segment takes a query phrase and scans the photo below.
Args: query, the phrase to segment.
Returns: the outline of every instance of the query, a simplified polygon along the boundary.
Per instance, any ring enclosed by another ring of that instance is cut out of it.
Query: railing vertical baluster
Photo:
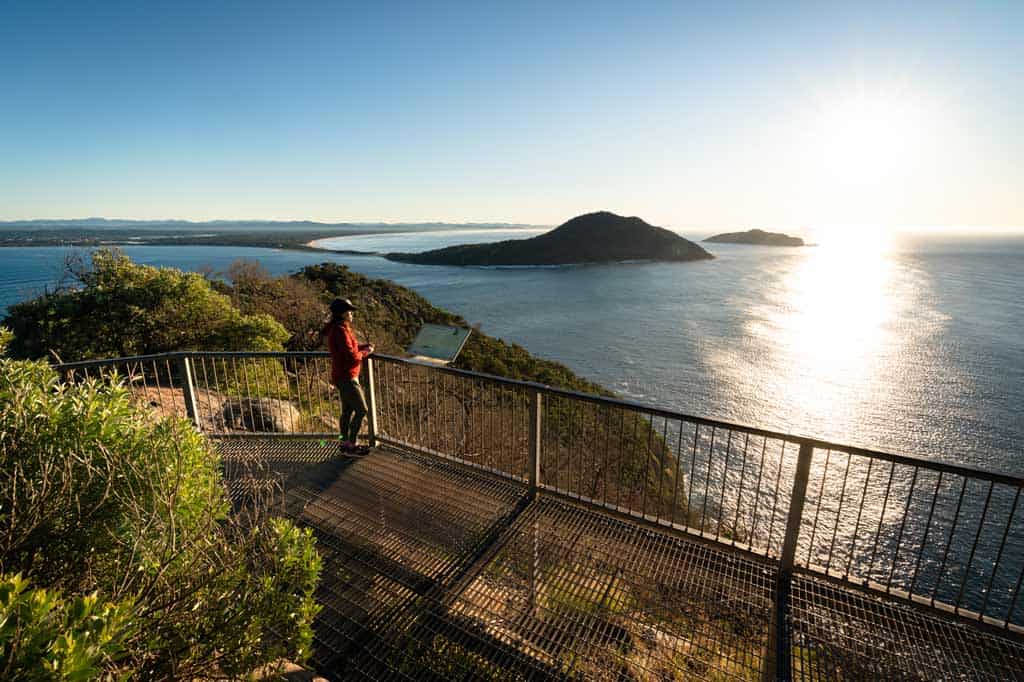
[[[738,488],[738,495],[736,503],[736,511],[732,526],[732,544],[735,545],[740,523],[740,513],[742,504],[744,489],[745,473],[747,466],[747,450],[749,442],[749,434],[745,434],[743,448],[742,456],[740,480]],[[747,540],[749,545],[753,545],[753,538],[748,536]]]
[[[531,497],[536,497],[539,488],[542,484],[541,469],[542,414],[543,408],[543,400],[540,391],[534,390],[531,394],[528,474],[529,486],[529,493]]]
[[[913,595],[914,593],[922,556],[927,545],[927,541],[943,477],[944,472],[940,471],[937,480],[927,520],[912,574],[910,586],[908,590],[908,595]]]
[[[731,428],[727,435],[727,443],[723,466],[723,473],[722,482],[720,488],[720,494],[718,516],[718,524],[716,530],[716,539],[720,541],[722,533],[723,525],[726,509],[726,501],[725,496],[728,485],[729,462],[731,451],[731,445],[733,433]]]
[[[992,568],[992,574],[984,593],[984,599],[979,610],[979,615],[984,617],[991,593],[1006,544],[1006,542],[1018,504],[1022,490],[1018,487],[1013,501],[999,546],[998,552]]]
[[[194,390],[194,380],[191,360],[188,355],[183,355],[180,359],[180,366],[183,396],[187,416],[198,429],[202,431],[202,424],[199,418],[198,413]]]
[[[864,508],[873,465],[875,460],[869,459],[862,492],[853,533],[851,537],[851,544],[846,568],[845,572],[845,576],[849,576],[856,547],[861,519]]]
[[[785,454],[786,441],[782,441],[780,449],[778,464],[775,473],[775,482],[773,494],[772,510],[770,516],[770,522],[767,542],[770,547],[774,536],[774,529],[778,508],[778,502],[783,465]]]
[[[377,413],[377,408],[374,361],[373,357],[369,357],[365,359],[365,364],[367,387],[367,395],[368,411],[367,411],[369,443],[371,447],[376,447],[377,443],[377,423],[378,418]]]
[[[886,585],[887,590],[891,589],[892,582],[895,575],[902,541],[907,518],[912,501],[914,490],[920,469],[915,467],[912,477],[905,507],[896,540],[895,548]]]
[[[689,475],[689,486],[687,494],[687,516],[685,524],[689,526],[694,519],[693,509],[694,509],[692,496],[693,492],[694,482],[697,476],[697,453],[700,436],[700,423],[695,423],[693,443]]]
[[[956,509],[953,518],[950,530],[950,534],[945,547],[941,564],[930,598],[933,606],[940,587],[947,563],[950,549],[952,544],[961,510],[967,483],[967,478],[962,476],[962,482],[960,492],[958,496]]]
[[[759,504],[761,493],[761,486],[764,469],[766,451],[768,438],[765,436],[763,441],[756,486],[755,487],[755,497],[752,514],[750,536],[752,545],[756,537],[756,533],[759,517]],[[770,536],[765,544],[765,554],[767,555],[770,550],[771,539]]]
[[[844,469],[844,474],[840,492],[839,502],[837,507],[832,539],[830,545],[827,562],[825,563],[826,573],[831,570],[833,554],[834,552],[841,518],[843,509],[843,503],[851,466],[852,466],[852,455],[847,453],[846,465]]]
[[[967,583],[970,577],[970,572],[981,535],[984,529],[984,526],[994,487],[994,482],[990,481],[988,490],[978,524],[978,528],[963,575],[959,592],[956,601],[954,605],[956,609],[960,609]]]
[[[762,680],[791,680],[790,639],[787,623],[792,575],[807,489],[814,448],[813,444],[802,441],[799,451],[781,555],[778,569],[775,593],[775,619],[770,632]]]
[[[815,503],[815,510],[808,547],[806,565],[810,565],[812,560],[814,544],[817,531],[818,521],[821,509],[824,503],[824,489],[827,478],[830,463],[831,453],[831,448],[826,453],[826,458],[818,493]]]
[[[707,468],[704,485],[703,502],[700,520],[700,530],[705,532],[707,517],[707,507],[708,497],[710,493],[710,485],[711,473],[714,456],[714,446],[716,431],[716,427],[712,426],[709,445],[707,463]]]
[[[677,441],[677,445],[675,455],[675,470],[674,489],[671,507],[671,518],[670,523],[675,526],[678,500],[679,482],[681,475],[681,457],[683,437],[683,422],[680,420],[678,424]]]

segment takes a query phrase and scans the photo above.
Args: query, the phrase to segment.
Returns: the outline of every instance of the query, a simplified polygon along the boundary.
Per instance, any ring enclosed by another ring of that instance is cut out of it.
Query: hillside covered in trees
[[[1,324],[15,332],[9,351],[17,358],[51,357],[66,361],[149,354],[182,350],[312,350],[322,348],[319,332],[328,314],[328,303],[335,297],[350,298],[359,306],[355,326],[363,339],[374,343],[380,353],[401,355],[424,323],[470,326],[464,318],[436,307],[413,291],[386,280],[367,278],[335,262],[309,266],[291,275],[273,277],[254,261],[238,261],[218,277],[136,264],[117,250],[98,250],[89,261],[68,264],[67,286],[12,306]],[[597,394],[610,394],[604,388],[579,377],[563,364],[534,357],[522,347],[474,330],[455,365],[459,368]]]
[[[387,258],[398,261],[430,265],[487,266],[515,266],[605,263],[639,260],[664,261],[687,261],[709,259],[714,257],[698,245],[664,228],[653,226],[637,217],[624,217],[605,211],[575,217],[551,231],[532,238],[479,244],[459,245],[418,253],[387,253]]]
[[[179,351],[309,351],[323,348],[320,332],[327,318],[328,303],[335,297],[349,298],[359,306],[355,323],[361,341],[374,343],[379,353],[401,355],[424,323],[467,326],[465,319],[436,307],[413,291],[384,280],[367,278],[339,264],[323,263],[283,276],[270,276],[258,263],[238,261],[227,272],[208,276],[136,264],[118,251],[95,251],[91,262],[72,264],[68,286],[13,306],[3,324],[15,332],[9,350],[15,357],[73,360],[134,356]],[[196,394],[205,427],[221,430],[260,430],[269,423],[288,423],[284,430],[321,432],[336,428],[336,396],[321,358],[307,361],[249,360],[261,378],[261,394],[255,395],[242,366],[223,361],[203,372],[208,382]],[[545,405],[545,427],[550,447],[612,452],[611,466],[591,470],[577,457],[548,457],[544,465],[549,475],[591,481],[589,489],[614,469],[616,482],[628,486],[631,496],[675,477],[675,462],[666,450],[663,437],[639,413],[619,414],[620,426],[609,433],[608,412],[586,415],[567,401],[553,398]],[[519,424],[503,436],[489,430],[496,420],[526,415],[526,405],[507,403],[500,389],[465,376],[460,391],[439,403],[433,398],[445,392],[440,373],[408,369],[417,375],[397,382],[388,396],[394,413],[409,421],[408,427],[441,438],[458,424],[459,451],[487,452],[495,458],[509,451],[512,440],[526,438],[526,424]],[[455,368],[609,397],[612,392],[581,377],[562,364],[535,357],[520,346],[477,331],[470,335]],[[156,406],[181,404],[180,379],[174,367],[148,368],[135,398]],[[267,413],[267,419],[237,420],[240,414]],[[432,420],[441,422],[426,431],[421,426]],[[513,447],[525,453],[525,440]],[[430,446],[442,452],[440,441]]]

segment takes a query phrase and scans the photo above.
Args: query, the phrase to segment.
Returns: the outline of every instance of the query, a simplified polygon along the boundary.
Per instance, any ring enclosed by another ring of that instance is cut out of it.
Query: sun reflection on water
[[[880,348],[885,346],[890,332],[887,328],[895,311],[892,288],[893,262],[874,244],[869,247],[847,243],[820,246],[809,252],[789,275],[782,290],[788,305],[777,310],[773,322],[781,335],[782,347],[788,349],[792,368],[798,376],[820,382],[834,383],[870,369]],[[800,395],[812,387],[802,383],[792,388]]]
[[[763,408],[773,413],[778,404],[786,404],[796,421],[787,425],[799,432],[823,435],[856,422],[871,394],[888,390],[885,378],[899,353],[895,330],[906,297],[899,283],[889,243],[879,239],[839,239],[832,239],[819,246],[801,249],[778,274],[779,280],[768,289],[766,299],[752,310],[745,328],[759,347],[769,349],[773,357],[763,358],[772,369],[763,373],[766,394],[774,398]]]

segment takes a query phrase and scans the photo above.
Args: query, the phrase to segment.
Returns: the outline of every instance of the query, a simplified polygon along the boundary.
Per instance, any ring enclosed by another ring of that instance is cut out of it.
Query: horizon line
[[[220,223],[266,223],[275,224],[306,223],[328,227],[345,225],[350,226],[411,226],[415,225],[502,226],[531,228],[538,227],[554,227],[561,223],[532,223],[503,220],[472,220],[462,221],[417,219],[413,220],[329,220],[305,218],[213,218],[200,220],[185,218],[139,218],[89,216],[85,217],[0,218],[0,226],[13,224],[75,222],[84,223],[91,221],[143,223],[204,225]],[[700,231],[730,230],[743,231],[752,229],[783,230],[814,233],[822,230],[880,228],[887,228],[897,233],[906,234],[930,233],[935,234],[972,234],[1003,235],[1024,233],[1024,225],[942,225],[938,224],[904,225],[877,223],[869,225],[853,223],[827,223],[799,226],[760,225],[754,228],[749,225],[726,225],[712,226],[689,223],[672,225],[672,229],[680,230],[684,229]]]

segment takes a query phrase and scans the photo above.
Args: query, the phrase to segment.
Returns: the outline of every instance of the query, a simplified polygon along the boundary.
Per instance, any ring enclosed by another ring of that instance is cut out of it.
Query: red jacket
[[[346,324],[330,324],[327,330],[327,342],[332,361],[331,381],[334,385],[345,380],[353,380],[358,379],[360,373],[362,360],[369,355],[365,347],[358,344],[350,325]]]

